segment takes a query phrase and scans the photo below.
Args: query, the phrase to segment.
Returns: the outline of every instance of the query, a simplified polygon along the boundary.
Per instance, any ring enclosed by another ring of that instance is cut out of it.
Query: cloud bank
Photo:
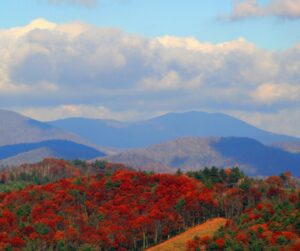
[[[290,19],[300,19],[300,0],[270,0],[267,4],[263,4],[256,0],[235,0],[233,10],[230,16],[230,20],[239,20],[248,18],[253,17],[259,17],[274,16],[279,18]]]
[[[171,111],[199,110],[220,111],[242,115],[252,112],[263,114],[285,114],[290,111],[290,116],[300,111],[300,43],[282,51],[269,51],[258,48],[252,43],[242,38],[219,44],[204,43],[192,37],[183,38],[168,36],[153,38],[147,38],[126,33],[121,30],[91,26],[78,22],[58,25],[39,18],[26,26],[12,29],[0,30],[0,106],[10,109],[14,109],[36,118],[45,120],[69,116],[81,116],[111,118],[130,120],[143,118]]]

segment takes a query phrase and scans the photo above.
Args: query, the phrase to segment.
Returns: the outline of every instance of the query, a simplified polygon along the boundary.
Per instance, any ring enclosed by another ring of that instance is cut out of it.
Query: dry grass
[[[198,226],[191,228],[188,230],[160,244],[150,248],[146,250],[149,251],[185,251],[186,249],[186,245],[187,241],[191,240],[196,236],[202,237],[203,236],[212,236],[214,232],[216,232],[220,227],[225,225],[226,221],[226,219],[222,218],[216,218],[211,220],[210,220]]]

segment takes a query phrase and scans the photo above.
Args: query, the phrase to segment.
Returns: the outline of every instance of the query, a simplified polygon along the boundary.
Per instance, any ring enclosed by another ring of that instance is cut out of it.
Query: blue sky
[[[203,1],[191,0],[107,0],[99,1],[95,6],[89,7],[83,6],[79,4],[71,4],[63,3],[51,4],[46,0],[11,0],[1,4],[0,13],[0,20],[1,28],[7,28],[17,26],[25,25],[34,19],[42,17],[53,22],[62,23],[78,20],[91,24],[107,27],[117,27],[131,33],[135,33],[149,37],[161,36],[167,34],[177,36],[192,36],[197,38],[202,41],[206,41],[218,43],[235,39],[239,37],[243,37],[250,41],[256,43],[259,47],[271,49],[283,49],[289,47],[300,40],[300,32],[296,32],[300,25],[300,20],[279,20],[275,17],[263,18],[255,18],[238,22],[219,19],[221,15],[227,15],[231,12],[233,5],[231,0],[205,0]]]
[[[300,0],[141,0],[10,0],[0,4],[0,108],[13,110],[37,119],[48,120],[77,116],[125,120],[139,120],[169,112],[196,110],[226,113],[235,116],[259,127],[275,132],[300,136]]]

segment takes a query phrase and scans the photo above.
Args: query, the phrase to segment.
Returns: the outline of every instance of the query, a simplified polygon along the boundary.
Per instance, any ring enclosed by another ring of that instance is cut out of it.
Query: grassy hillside
[[[214,218],[202,224],[192,228],[158,245],[145,250],[148,251],[182,251],[186,250],[186,245],[188,241],[195,238],[195,237],[212,236],[220,227],[224,226],[227,220],[224,218]]]

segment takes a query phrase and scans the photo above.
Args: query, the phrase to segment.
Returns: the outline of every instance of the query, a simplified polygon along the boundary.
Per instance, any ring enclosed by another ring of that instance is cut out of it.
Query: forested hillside
[[[298,181],[292,177],[289,172],[263,180],[248,178],[238,168],[226,169],[209,168],[184,174],[180,170],[175,174],[158,174],[129,170],[124,165],[101,162],[88,163],[80,160],[72,162],[49,159],[35,165],[25,165],[5,170],[1,173],[0,188],[8,186],[5,192],[0,193],[0,250],[58,250],[108,250],[143,250],[215,217],[224,217],[229,220],[225,228],[218,231],[213,238],[200,236],[185,243],[187,250],[196,250],[200,247],[204,247],[208,250],[222,250],[227,247],[242,250],[258,246],[271,245],[277,248],[286,247],[291,248],[298,247],[299,239],[299,212],[300,198]],[[23,182],[23,186],[13,187],[14,182]],[[262,230],[267,230],[267,236],[262,235]],[[269,250],[264,248],[254,250]]]
[[[259,181],[241,186],[242,190],[234,188],[225,192],[225,197],[231,198],[227,203],[232,203],[234,208],[237,205],[246,204],[247,206],[243,212],[236,212],[235,215],[225,211],[225,215],[229,219],[226,225],[216,232],[213,238],[206,236],[197,236],[192,240],[188,241],[186,247],[188,251],[195,251],[201,248],[208,250],[234,250],[238,251],[249,250],[283,250],[296,251],[300,250],[300,194],[299,189],[294,189],[294,184],[290,184],[289,175],[288,173],[279,177],[268,177],[265,182]]]
[[[9,191],[18,189],[23,188],[27,185],[40,185],[49,183],[57,181],[64,178],[71,178],[83,176],[92,175],[104,174],[109,175],[120,169],[130,170],[130,168],[126,167],[122,164],[114,163],[110,163],[103,161],[88,162],[80,160],[68,161],[56,159],[45,159],[39,163],[33,164],[24,164],[19,166],[15,166],[4,168],[0,170],[0,191]]]

